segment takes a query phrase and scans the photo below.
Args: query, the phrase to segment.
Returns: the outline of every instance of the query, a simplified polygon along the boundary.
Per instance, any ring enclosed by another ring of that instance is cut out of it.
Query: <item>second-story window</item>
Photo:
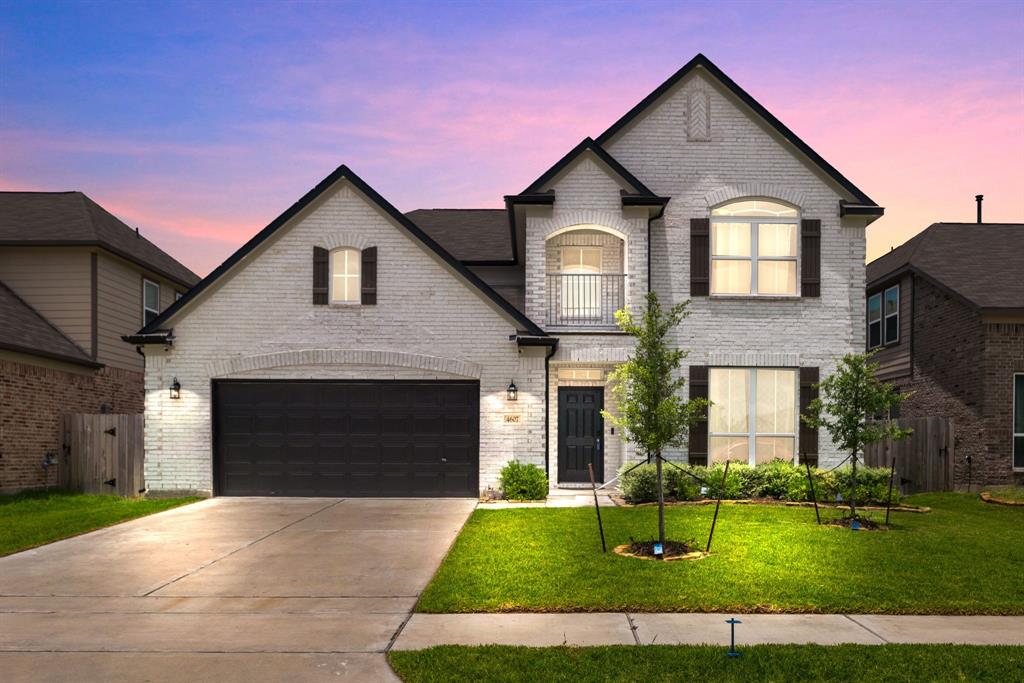
[[[602,284],[601,271],[602,251],[601,247],[573,246],[562,247],[561,260],[561,272],[563,277],[562,298],[562,316],[569,319],[584,319],[597,318],[601,316]]]
[[[872,349],[896,343],[899,339],[899,284],[868,296],[867,309],[867,326],[868,348]]]
[[[331,251],[330,260],[330,303],[360,304],[360,250],[349,248],[342,248]]]
[[[145,279],[143,281],[143,324],[147,325],[160,314],[160,287],[158,283]]]
[[[797,272],[798,212],[796,208],[772,201],[753,199],[735,202],[715,208],[711,213],[711,295],[770,295],[797,296]]]

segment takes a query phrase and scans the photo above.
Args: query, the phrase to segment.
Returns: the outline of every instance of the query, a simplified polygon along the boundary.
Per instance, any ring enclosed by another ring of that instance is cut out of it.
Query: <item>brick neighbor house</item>
[[[884,211],[701,54],[596,138],[587,138],[521,191],[504,197],[505,209],[428,209],[402,214],[345,165],[330,174],[164,313],[128,339],[146,353],[146,479],[151,488],[229,495],[325,495],[474,496],[497,483],[499,471],[512,458],[545,468],[553,485],[570,487],[588,481],[588,463],[604,481],[635,454],[599,411],[616,409],[606,388],[608,372],[631,351],[631,340],[617,331],[612,313],[623,306],[637,309],[652,288],[668,303],[692,299],[691,314],[675,340],[688,350],[689,391],[715,401],[708,421],[692,433],[689,448],[670,455],[693,462],[787,459],[838,463],[842,458],[826,434],[800,427],[797,410],[813,396],[811,387],[843,354],[863,349],[865,227]]]
[[[61,415],[72,412],[97,413],[106,410],[118,413],[140,413],[143,409],[143,358],[120,338],[158,315],[200,279],[196,275],[80,192],[0,192],[0,493],[57,483],[57,471],[41,467],[46,454],[61,454]]]
[[[878,376],[913,394],[900,408],[901,417],[945,416],[953,419],[955,439],[955,482],[966,486],[968,475],[967,456],[971,459],[970,475],[973,484],[1024,483],[1024,224],[937,223],[867,266],[867,349],[878,349],[876,360],[881,366]]]

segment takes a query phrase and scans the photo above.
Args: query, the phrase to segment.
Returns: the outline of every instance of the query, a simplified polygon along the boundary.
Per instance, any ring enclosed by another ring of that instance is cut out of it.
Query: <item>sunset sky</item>
[[[984,193],[987,221],[1024,221],[1024,2],[833,3],[699,2],[645,3],[492,2],[254,3],[51,3],[0,1],[0,189],[83,191],[197,272],[204,275],[337,166],[345,162],[401,210],[440,207],[499,207],[502,195],[518,192],[585,136],[596,136],[697,53],[701,51],[887,211],[868,231],[868,258],[881,254],[935,221],[974,221],[974,194]]]

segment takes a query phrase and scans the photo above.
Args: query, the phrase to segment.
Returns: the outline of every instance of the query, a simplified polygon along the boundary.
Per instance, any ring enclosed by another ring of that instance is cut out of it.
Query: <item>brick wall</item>
[[[139,414],[143,408],[143,373],[108,367],[88,372],[0,359],[0,491],[7,492],[43,486],[47,483],[41,463],[45,453],[51,450],[59,455],[62,447],[61,418],[66,413],[99,413],[101,404],[109,404],[115,413]],[[51,485],[59,482],[59,475],[55,466],[49,470],[48,478]]]
[[[913,321],[913,377],[895,382],[901,390],[914,392],[901,408],[901,415],[907,417],[944,416],[953,419],[955,434],[955,455],[954,474],[956,485],[967,485],[968,468],[964,458],[972,456],[971,481],[975,484],[1009,483],[1011,479],[1011,385],[1014,368],[1024,372],[1024,324],[985,324],[980,314],[964,301],[919,276],[914,282]]]
[[[983,334],[984,344],[982,366],[984,389],[984,460],[981,471],[985,483],[1011,483],[1024,484],[1024,472],[1012,472],[1012,385],[1014,373],[1024,373],[1024,322],[983,322]]]

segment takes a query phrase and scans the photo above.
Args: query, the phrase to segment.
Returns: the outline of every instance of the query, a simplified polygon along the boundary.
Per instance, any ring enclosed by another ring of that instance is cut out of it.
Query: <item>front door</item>
[[[602,415],[604,391],[603,387],[559,387],[558,455],[558,482],[581,483],[591,481],[587,465],[593,463],[595,479],[599,482],[604,482],[603,451],[602,443],[603,433],[603,419]]]

